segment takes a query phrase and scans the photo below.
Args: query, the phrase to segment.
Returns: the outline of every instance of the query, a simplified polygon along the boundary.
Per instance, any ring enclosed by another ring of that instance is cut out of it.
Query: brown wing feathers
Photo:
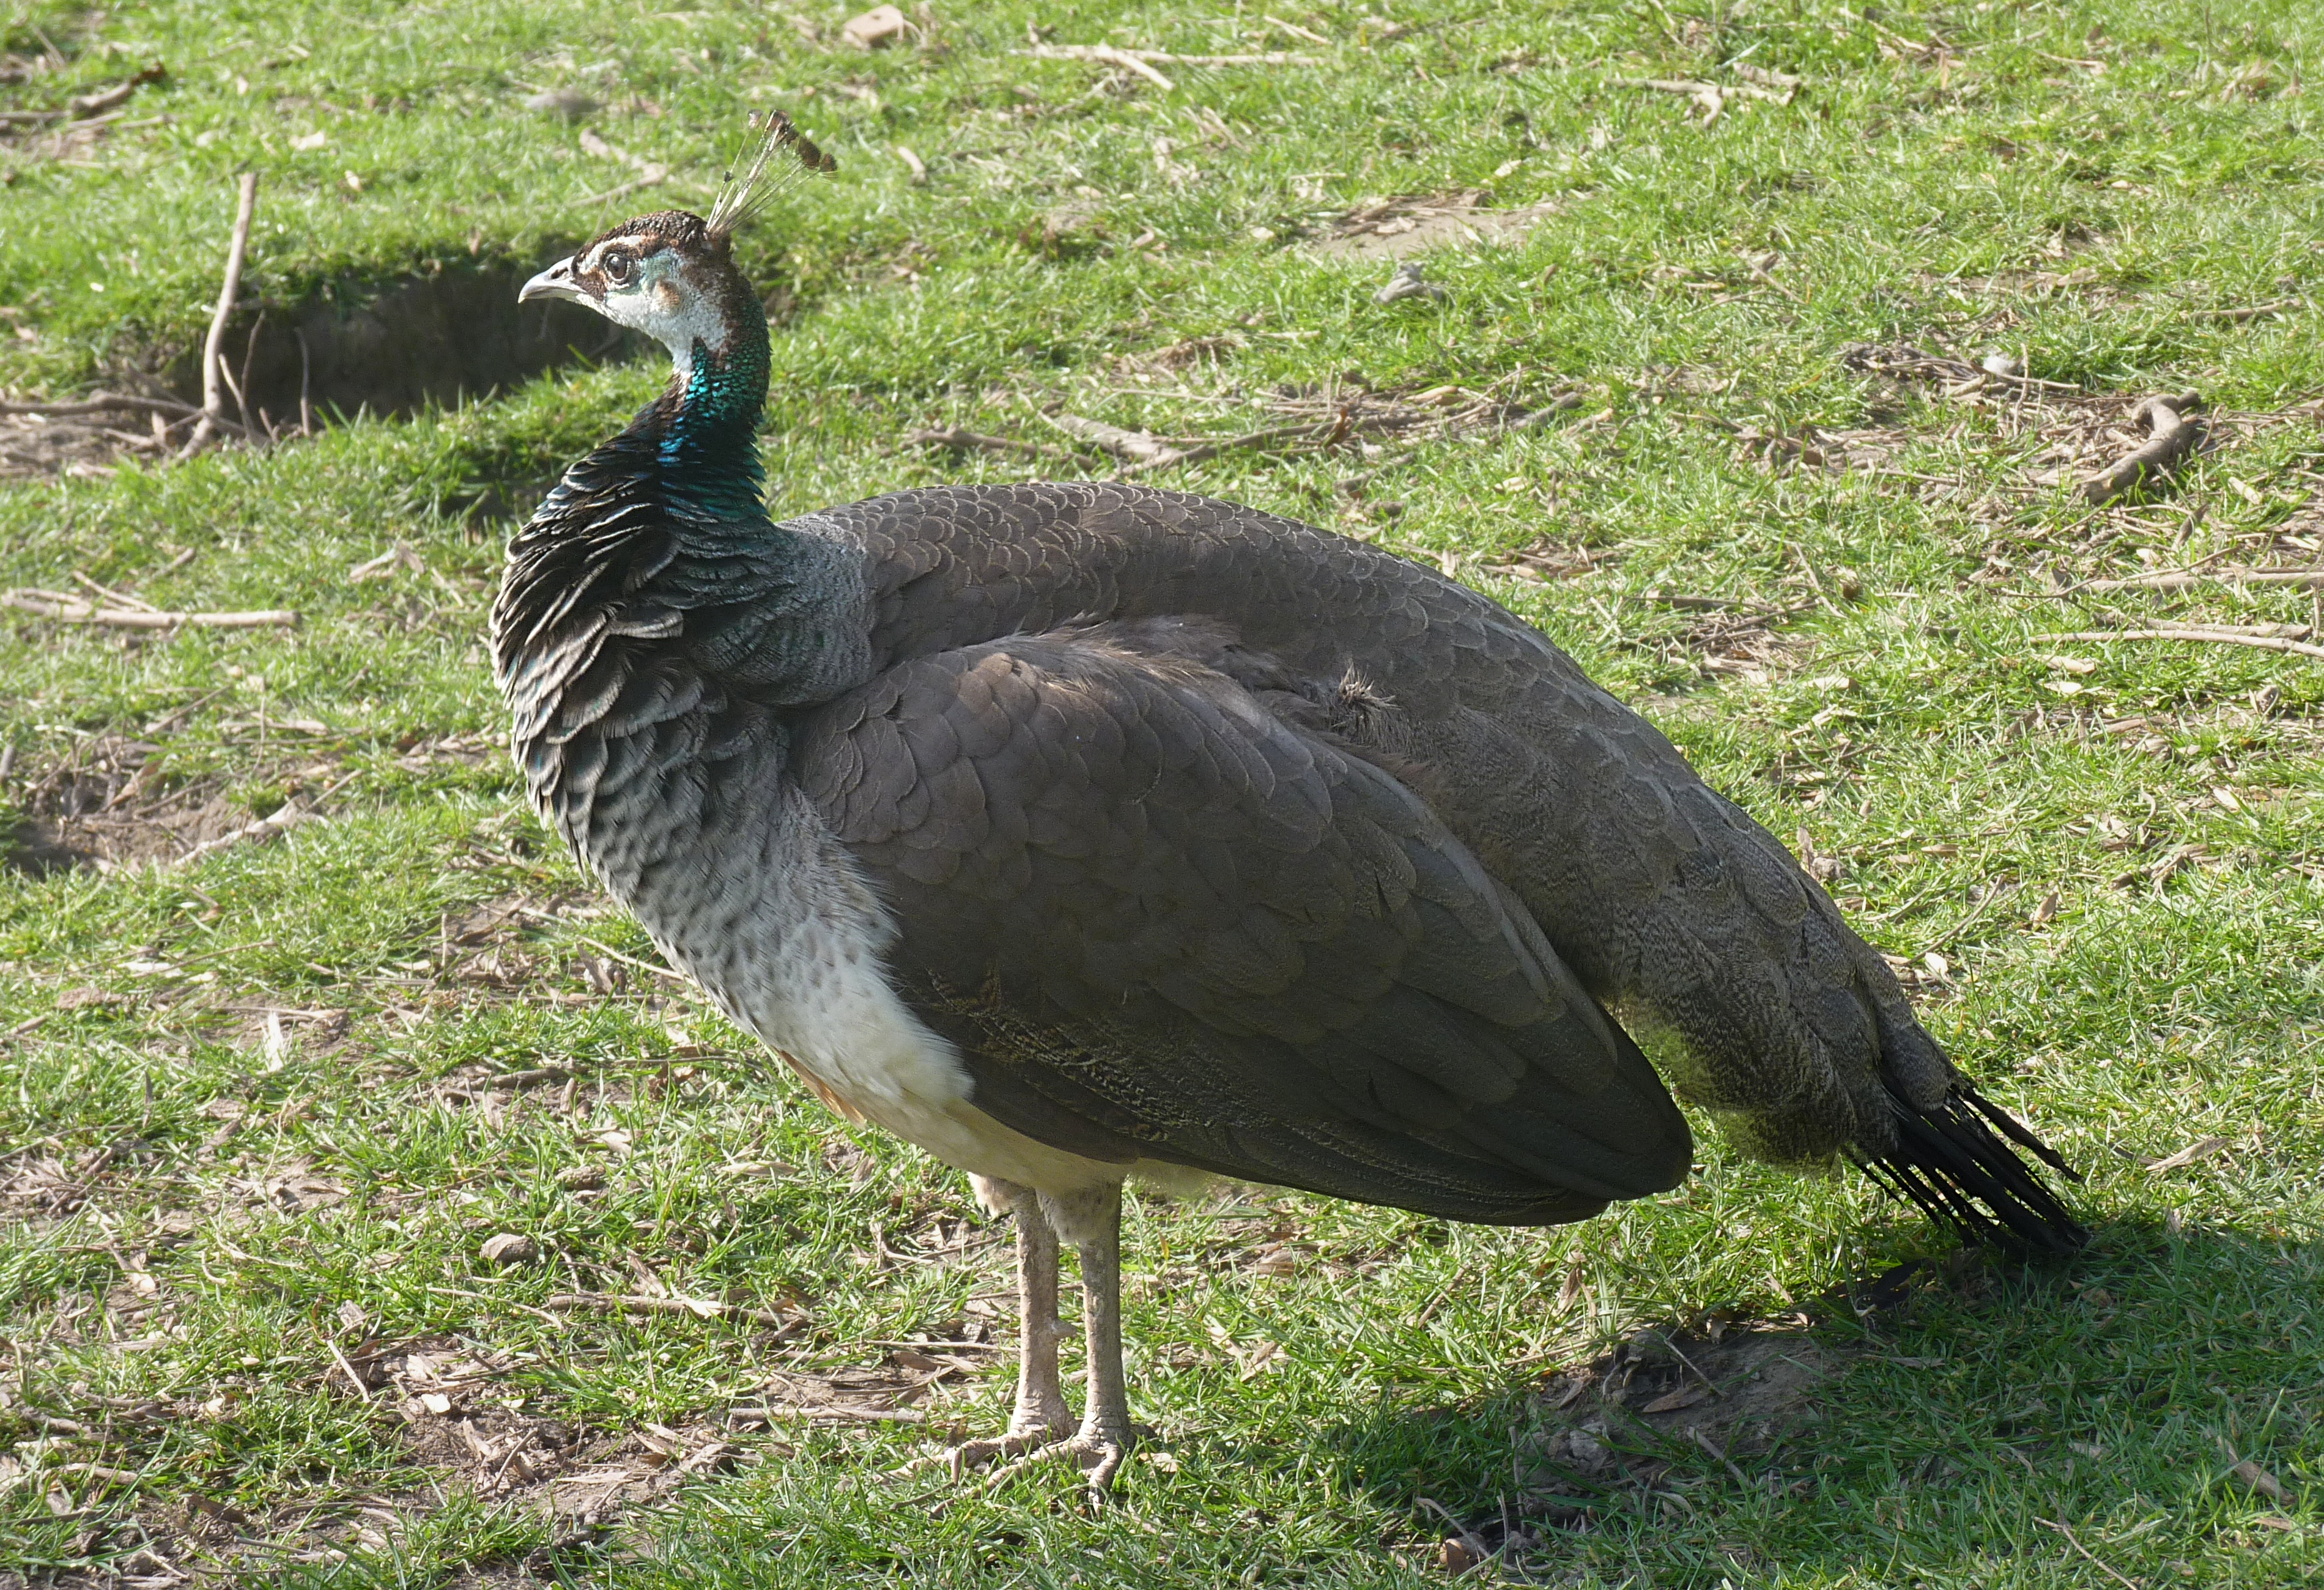
[[[1704,786],[1660,733],[1594,685],[1541,636],[1479,594],[1429,571],[1308,527],[1230,504],[1129,486],[1063,484],[901,492],[812,517],[823,531],[862,546],[873,570],[872,654],[881,665],[1108,615],[1118,645],[1175,655],[1230,678],[1310,737],[1389,772],[1499,881],[1583,986],[1676,1028],[1687,1058],[1676,1085],[1719,1112],[1748,1152],[1781,1163],[1838,1153],[1888,1167],[1932,1212],[1948,1220],[1988,1190],[2006,1194],[2002,1224],[2033,1246],[2071,1246],[2080,1227],[1972,1108],[1974,1092],[1917,1023],[1894,977],[1764,828]],[[1271,998],[1304,1009],[1309,991],[1287,988]]]
[[[1101,1158],[1165,1158],[1225,1173],[1474,1219],[1563,1219],[1675,1181],[1691,1153],[1685,1126],[1645,1061],[1567,973],[1535,927],[1414,795],[1360,758],[1285,723],[1229,677],[1185,658],[1133,652],[1120,634],[1083,630],[965,648],[905,664],[816,716],[799,737],[796,767],[823,817],[885,889],[899,932],[890,970],[969,1060],[981,1107],[1027,1135]]]

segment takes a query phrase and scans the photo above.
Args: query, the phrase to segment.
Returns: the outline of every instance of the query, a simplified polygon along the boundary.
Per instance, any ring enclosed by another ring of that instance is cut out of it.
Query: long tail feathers
[[[1861,1162],[1868,1174],[1969,1241],[2026,1255],[2067,1255],[2085,1245],[2089,1233],[2010,1144],[2020,1145],[2070,1181],[2080,1179],[2059,1155],[2015,1118],[1965,1083],[1935,1108],[1922,1108],[1896,1098],[1898,1145],[1892,1154]]]

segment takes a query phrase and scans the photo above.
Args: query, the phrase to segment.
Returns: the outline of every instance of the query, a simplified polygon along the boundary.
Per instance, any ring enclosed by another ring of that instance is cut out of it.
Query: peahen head
[[[669,403],[672,440],[754,424],[766,391],[769,345],[763,313],[755,293],[732,258],[733,232],[798,173],[835,170],[835,163],[778,112],[752,120],[759,138],[751,164],[740,179],[730,177],[707,218],[678,209],[651,213],[622,223],[525,282],[518,301],[559,298],[591,308],[616,324],[648,334],[669,348],[676,369]]]
[[[530,280],[520,292],[520,302],[560,298],[593,309],[615,324],[647,334],[668,346],[682,380],[691,374],[696,363],[722,361],[756,326],[763,342],[763,320],[754,293],[732,260],[728,233],[689,212],[665,210],[625,221]]]

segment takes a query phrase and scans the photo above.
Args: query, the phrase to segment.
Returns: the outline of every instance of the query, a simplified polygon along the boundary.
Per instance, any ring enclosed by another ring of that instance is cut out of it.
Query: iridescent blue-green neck
[[[724,345],[715,354],[697,338],[689,357],[679,360],[669,388],[638,420],[651,430],[665,496],[675,504],[721,519],[763,517],[761,473],[756,437],[769,384],[770,345],[763,317],[752,313],[730,316]]]

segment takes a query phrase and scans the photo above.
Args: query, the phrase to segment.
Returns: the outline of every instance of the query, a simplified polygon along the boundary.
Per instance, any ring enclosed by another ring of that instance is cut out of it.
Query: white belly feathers
[[[973,1080],[949,1043],[921,1022],[888,983],[881,951],[887,933],[877,902],[849,859],[801,802],[787,813],[788,832],[736,893],[734,911],[661,914],[647,896],[626,900],[666,956],[709,991],[727,1015],[786,1059],[825,1101],[844,1115],[871,1120],[962,1170],[1059,1194],[1122,1180],[1126,1168],[1049,1147],[1001,1124],[973,1106]]]

